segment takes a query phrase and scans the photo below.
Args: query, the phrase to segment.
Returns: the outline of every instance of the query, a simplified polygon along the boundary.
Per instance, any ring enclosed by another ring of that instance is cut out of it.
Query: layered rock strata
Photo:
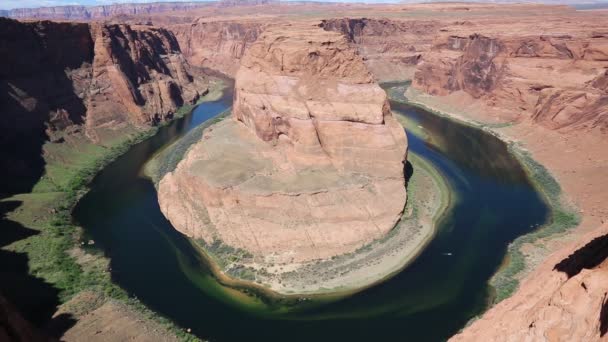
[[[453,100],[466,104],[476,100],[490,110],[503,112],[503,120],[512,121],[531,120],[550,129],[579,128],[598,128],[604,131],[608,129],[608,94],[605,84],[608,61],[608,35],[590,31],[578,36],[559,33],[540,35],[506,36],[477,34],[463,35],[443,35],[435,41],[433,48],[424,56],[416,71],[413,83],[414,87],[428,94],[441,96],[456,94]]]
[[[0,129],[4,132],[0,140],[2,146],[18,146],[15,150],[7,149],[2,151],[2,164],[4,172],[15,172],[14,177],[1,177],[8,180],[29,178],[31,174],[42,170],[42,145],[49,140],[60,142],[63,134],[84,132],[90,140],[101,144],[170,117],[179,106],[196,101],[201,94],[207,91],[207,82],[203,74],[190,66],[181,54],[178,44],[172,33],[164,29],[138,26],[73,23],[59,23],[47,21],[22,23],[14,20],[0,18],[0,53],[3,58],[0,68]]]
[[[378,80],[386,81],[412,79],[417,66],[423,54],[430,50],[435,36],[441,26],[440,22],[436,20],[397,20],[366,18],[341,18],[322,20],[320,26],[326,30],[341,32],[346,36],[350,44],[356,47],[370,70]]]
[[[258,265],[299,264],[351,252],[389,232],[400,218],[406,199],[403,171],[407,148],[407,140],[403,129],[392,116],[386,94],[374,81],[362,60],[339,33],[324,31],[312,25],[276,26],[265,31],[245,54],[236,78],[233,118],[210,128],[204,135],[203,140],[192,147],[175,171],[165,176],[159,184],[160,208],[178,230],[209,245],[219,242],[249,252]]]
[[[475,321],[461,333],[453,337],[450,341],[565,341],[606,341],[608,337],[608,259],[608,225],[604,225],[598,229],[550,256],[522,285],[516,296],[505,300],[484,314],[483,319]]]
[[[182,52],[191,65],[208,68],[219,71],[234,78],[244,53],[256,40],[265,25],[261,21],[241,20],[224,20],[216,21],[199,18],[190,24],[176,25],[171,25],[170,30],[175,34]]]

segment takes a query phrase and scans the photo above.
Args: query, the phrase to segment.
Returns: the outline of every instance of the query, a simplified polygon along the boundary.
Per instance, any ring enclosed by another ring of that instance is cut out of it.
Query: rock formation
[[[10,182],[5,189],[11,189],[15,183],[11,179],[39,178],[42,167],[42,146],[46,140],[60,141],[63,133],[84,131],[91,140],[101,143],[148,126],[168,117],[181,105],[195,101],[207,88],[203,74],[190,67],[181,54],[175,37],[168,30],[151,27],[133,27],[126,25],[59,23],[47,21],[23,23],[9,19],[0,18],[0,40],[4,42],[0,48],[3,61],[0,66],[0,129],[4,132],[0,139],[3,146],[20,146],[13,150],[4,149],[1,157],[3,173],[16,172],[1,178]]]
[[[175,34],[182,52],[190,64],[219,71],[227,75],[234,77],[239,66],[241,58],[246,50],[258,37],[263,28],[264,24],[258,21],[241,20],[237,21],[230,20],[224,21],[209,21],[202,17],[189,24],[175,25],[170,26],[171,31]]]
[[[323,20],[320,26],[324,29],[343,33],[351,44],[355,46],[363,57],[367,66],[377,79],[385,81],[411,79],[421,58],[422,54],[430,49],[434,37],[440,26],[439,22],[435,20],[410,20],[406,21],[398,20],[363,18],[343,18],[339,19],[329,19]]]
[[[608,129],[608,93],[605,86],[605,69],[608,65],[608,40],[602,35],[586,32],[584,36],[575,36],[559,34],[514,36],[473,34],[467,35],[452,35],[439,37],[433,47],[423,58],[414,77],[414,87],[429,94],[443,96],[455,93],[477,99],[488,107],[504,111],[514,121],[530,118],[537,123],[552,129],[594,127],[604,130]]]
[[[88,136],[99,141],[98,135],[110,130],[115,130],[121,125],[131,125],[140,126],[161,121],[172,115],[177,108],[197,100],[206,90],[206,82],[201,72],[191,68],[181,53],[177,40],[169,30],[145,26],[111,25],[91,24],[91,32],[94,42],[94,57],[91,68],[92,77],[86,98],[87,116],[86,124]]]
[[[232,118],[210,128],[204,135],[203,141],[193,146],[176,170],[163,178],[159,185],[160,208],[177,229],[189,236],[211,244],[219,242],[251,253],[260,265],[303,263],[351,252],[389,232],[400,218],[406,199],[403,170],[407,147],[405,132],[392,116],[386,94],[374,81],[361,59],[340,34],[321,30],[313,25],[274,26],[265,31],[245,54],[236,77],[234,106]]]
[[[608,337],[608,258],[608,224],[550,256],[522,285],[516,296],[507,299],[497,305],[484,314],[483,319],[475,321],[461,333],[453,337],[450,341],[520,341],[524,340],[535,341],[605,341]]]

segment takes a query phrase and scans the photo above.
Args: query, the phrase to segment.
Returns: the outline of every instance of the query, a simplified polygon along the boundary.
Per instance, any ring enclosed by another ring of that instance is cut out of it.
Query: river
[[[110,258],[113,280],[148,306],[200,337],[216,341],[393,341],[441,341],[456,333],[471,318],[485,309],[491,291],[486,283],[502,262],[508,243],[546,221],[548,209],[529,181],[521,165],[508,151],[504,143],[488,133],[395,101],[390,102],[394,112],[407,117],[409,136],[410,152],[425,158],[444,175],[458,199],[442,221],[434,239],[417,259],[405,269],[385,282],[340,300],[292,307],[286,311],[279,303],[267,300],[262,304],[252,305],[245,295],[222,287],[213,277],[205,263],[186,238],[176,231],[160,212],[154,185],[142,173],[142,167],[154,154],[192,129],[230,107],[233,94],[228,90],[220,100],[201,104],[191,114],[160,129],[157,135],[135,146],[103,170],[91,183],[91,190],[75,207],[74,218],[85,230],[86,235]]]

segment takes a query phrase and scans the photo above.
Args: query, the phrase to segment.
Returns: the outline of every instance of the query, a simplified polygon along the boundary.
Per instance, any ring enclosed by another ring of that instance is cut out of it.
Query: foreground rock
[[[404,129],[392,116],[386,94],[373,80],[361,59],[339,34],[303,24],[296,26],[279,26],[268,29],[248,51],[237,74],[233,117],[209,129],[201,142],[193,146],[176,170],[161,180],[159,187],[160,208],[178,230],[209,245],[221,244],[244,251],[251,256],[248,264],[253,270],[281,265],[287,270],[293,270],[302,264],[351,252],[383,236],[393,228],[401,216],[406,200],[403,171],[407,145]]]
[[[483,319],[476,321],[462,332],[451,339],[451,341],[579,341],[605,341],[608,337],[608,300],[606,295],[608,288],[608,224],[600,228],[552,255],[523,283],[516,296],[505,300],[484,314]]]

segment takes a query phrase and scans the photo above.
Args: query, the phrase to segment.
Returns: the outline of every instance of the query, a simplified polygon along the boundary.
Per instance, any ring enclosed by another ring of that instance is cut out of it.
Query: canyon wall
[[[608,34],[590,31],[575,36],[562,34],[508,36],[479,34],[461,35],[443,35],[436,39],[431,50],[425,54],[415,74],[413,86],[426,93],[441,96],[456,94],[452,101],[457,101],[460,93],[462,102],[470,102],[471,98],[486,106],[487,110],[497,109],[503,112],[508,121],[517,121],[528,118],[538,124],[552,129],[577,128],[598,128],[604,131],[608,129],[608,93],[606,89],[606,74],[608,66]]]
[[[175,34],[182,52],[190,64],[219,71],[233,77],[238,69],[241,59],[245,51],[257,38],[265,25],[260,21],[250,21],[246,20],[232,21],[208,21],[203,18],[199,18],[190,24],[176,25],[169,26],[170,30]]]
[[[16,19],[44,19],[67,20],[94,20],[105,19],[117,16],[128,15],[148,15],[158,13],[162,13],[180,11],[185,11],[205,7],[209,7],[210,3],[200,2],[157,2],[153,3],[139,3],[115,4],[100,6],[64,6],[29,8],[19,8],[0,12],[0,16],[8,17]]]
[[[294,270],[308,263],[351,252],[389,232],[400,218],[405,204],[404,164],[407,148],[407,140],[403,128],[392,116],[386,94],[376,83],[360,57],[341,34],[322,30],[314,24],[274,25],[262,33],[258,39],[246,52],[236,76],[233,118],[213,126],[204,133],[202,141],[193,146],[174,171],[166,175],[159,184],[159,201],[161,209],[178,230],[209,245],[224,244],[247,251],[258,264],[268,268],[268,272],[281,272],[274,265],[291,265],[284,270]],[[279,281],[271,286],[280,291],[288,285]]]
[[[462,332],[449,341],[608,341],[608,301],[606,284],[608,284],[608,223],[598,229],[550,256],[521,286],[516,295],[501,302],[484,314],[482,319],[475,321]]]
[[[440,26],[439,22],[435,20],[411,20],[407,21],[383,19],[353,18],[324,19],[319,26],[327,30],[340,32],[346,36],[349,42],[356,47],[370,70],[378,80],[385,81],[411,79],[423,54],[430,49],[434,37]]]
[[[608,127],[608,94],[606,90],[608,66],[608,35],[605,29],[605,14],[572,13],[567,16],[531,15],[516,19],[490,17],[467,21],[463,24],[443,23],[429,50],[422,54],[412,84],[405,94],[409,99],[459,118],[483,124],[506,140],[522,146],[557,179],[564,192],[559,201],[579,206],[582,219],[580,227],[522,246],[521,251],[525,258],[526,272],[531,271],[521,280],[519,289],[509,298],[497,304],[452,339],[456,341],[518,341],[522,340],[571,341],[607,341],[608,319],[606,258],[607,254],[606,197],[608,182],[603,174],[607,167],[606,150]]]
[[[6,190],[18,185],[13,179],[38,179],[43,168],[42,145],[48,140],[60,142],[62,134],[83,133],[95,143],[106,143],[126,132],[143,128],[168,117],[181,105],[195,101],[206,89],[206,82],[201,72],[190,67],[181,54],[175,37],[168,30],[149,27],[133,27],[126,25],[59,23],[47,21],[23,23],[9,19],[0,18],[0,53],[3,59],[0,68],[0,128],[4,133],[0,139],[3,146],[14,146],[18,148],[3,151],[1,160]]]

